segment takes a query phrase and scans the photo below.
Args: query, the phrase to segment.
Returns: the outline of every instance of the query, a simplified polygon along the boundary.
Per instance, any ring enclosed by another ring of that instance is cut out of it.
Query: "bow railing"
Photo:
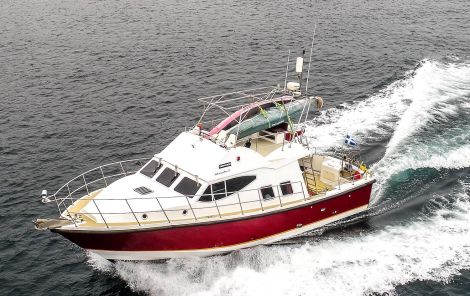
[[[121,178],[134,173],[144,165],[143,164],[151,158],[138,158],[128,160],[110,163],[93,168],[73,178],[62,186],[53,194],[42,199],[56,202],[59,213],[66,211],[69,206],[73,205],[75,201],[99,189],[105,188],[115,181]]]

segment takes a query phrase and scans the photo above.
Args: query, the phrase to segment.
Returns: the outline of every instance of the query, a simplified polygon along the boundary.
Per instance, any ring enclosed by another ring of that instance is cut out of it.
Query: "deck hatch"
[[[153,192],[154,191],[144,186],[140,186],[142,187],[134,188],[134,191],[142,195],[145,195]]]

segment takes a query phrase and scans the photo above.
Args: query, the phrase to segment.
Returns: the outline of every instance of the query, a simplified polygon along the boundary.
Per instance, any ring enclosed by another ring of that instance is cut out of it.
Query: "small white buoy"
[[[50,201],[50,200],[47,195],[47,190],[42,190],[41,199],[42,202],[45,203],[49,203]]]

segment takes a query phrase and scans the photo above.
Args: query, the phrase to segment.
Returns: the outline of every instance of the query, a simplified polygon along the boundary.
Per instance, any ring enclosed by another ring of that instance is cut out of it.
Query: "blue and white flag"
[[[349,135],[347,135],[345,140],[344,143],[351,147],[357,147],[358,145],[358,143]]]

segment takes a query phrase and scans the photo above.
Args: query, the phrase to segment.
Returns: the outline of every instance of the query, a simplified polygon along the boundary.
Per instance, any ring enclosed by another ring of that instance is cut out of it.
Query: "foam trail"
[[[431,217],[422,216],[419,220],[392,226],[365,235],[353,234],[314,241],[298,246],[257,247],[228,255],[202,259],[184,260],[171,260],[164,264],[138,263],[120,262],[116,264],[116,273],[127,282],[133,290],[140,291],[153,295],[361,295],[372,292],[388,292],[393,294],[394,286],[418,280],[447,281],[462,269],[470,268],[470,198],[464,191],[470,189],[467,183],[466,188],[460,187],[452,196],[437,198],[430,209],[438,208]],[[447,199],[456,200],[450,204]]]
[[[417,70],[414,76],[412,85],[409,91],[412,98],[411,104],[401,117],[390,141],[387,146],[386,156],[392,154],[400,145],[404,141],[420,131],[422,127],[429,126],[440,121],[447,121],[449,117],[458,114],[460,105],[464,109],[469,99],[465,97],[470,94],[470,67],[467,65],[445,65],[434,62],[426,62]]]
[[[373,170],[377,178],[377,182],[374,188],[371,204],[376,204],[383,196],[384,192],[391,177],[399,172],[402,172],[408,170],[414,170],[422,168],[445,169],[461,169],[470,167],[470,144],[450,149],[446,146],[445,149],[440,149],[440,152],[435,154],[428,154],[425,147],[418,146],[405,157],[386,157],[372,167]]]
[[[112,272],[113,270],[113,266],[111,262],[96,254],[91,252],[87,252],[88,262],[89,265],[95,269],[99,270],[103,272]]]
[[[377,94],[357,103],[349,104],[342,104],[340,108],[334,108],[324,111],[307,125],[306,132],[313,146],[320,147],[328,147],[341,145],[345,135],[350,134],[354,135],[363,142],[370,138],[380,139],[394,131],[389,145],[389,154],[400,142],[409,137],[417,130],[434,119],[455,114],[459,110],[455,103],[461,104],[462,109],[469,105],[470,83],[470,64],[451,64],[447,65],[434,61],[424,60],[416,70],[408,72],[403,79],[393,83]]]
[[[409,106],[401,116],[389,142],[384,157],[372,167],[378,182],[374,187],[372,203],[376,204],[382,197],[388,185],[388,181],[393,175],[407,170],[424,168],[445,169],[459,169],[470,167],[470,110],[468,106],[470,99],[470,65],[445,65],[433,62],[426,62],[415,73],[412,86],[409,90],[413,98]]]
[[[358,140],[362,140],[371,134],[375,134],[379,136],[388,134],[398,119],[398,115],[403,113],[407,106],[409,99],[407,95],[407,90],[411,82],[409,77],[392,84],[378,94],[358,103],[352,104],[343,104],[338,108],[332,108],[321,112],[321,114],[308,123],[306,127],[306,134],[309,138],[310,143],[316,147],[330,147],[340,145],[344,139],[346,134],[354,135]],[[411,75],[410,71],[407,76]]]

